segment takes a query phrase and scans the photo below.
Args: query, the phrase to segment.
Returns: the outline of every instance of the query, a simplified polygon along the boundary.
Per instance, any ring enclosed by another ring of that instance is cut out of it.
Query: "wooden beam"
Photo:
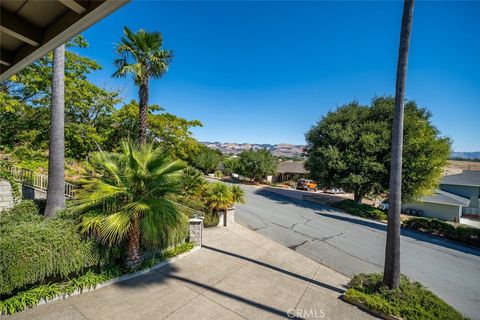
[[[13,53],[9,51],[4,49],[0,49],[0,64],[7,66],[10,66],[12,63],[13,65],[14,57]]]
[[[73,0],[57,0],[67,7],[73,11],[78,14],[83,14],[87,9],[81,5],[77,2]]]
[[[124,5],[131,0],[107,0],[103,1],[91,1],[88,8],[81,16],[72,11],[66,12],[61,18],[45,29],[42,35],[42,41],[39,47],[24,46],[15,53],[14,61],[11,66],[2,66],[0,63],[0,82],[4,81],[21,70],[29,64],[45,55],[83,31],[93,24]]]
[[[2,31],[17,39],[22,41],[32,46],[38,46],[42,42],[43,32],[41,28],[36,26],[32,24],[26,20],[3,8],[2,8],[1,12],[0,21],[0,31]]]

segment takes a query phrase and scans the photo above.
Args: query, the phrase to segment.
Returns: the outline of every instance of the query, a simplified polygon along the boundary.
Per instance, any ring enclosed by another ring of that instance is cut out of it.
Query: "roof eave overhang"
[[[43,31],[43,38],[39,46],[24,46],[11,57],[11,63],[7,66],[3,64],[0,67],[0,82],[8,79],[36,60],[44,56],[59,46],[65,43],[111,13],[118,9],[131,0],[108,0],[106,1],[91,1],[89,7],[83,14],[79,14],[73,11],[68,12],[53,24]]]

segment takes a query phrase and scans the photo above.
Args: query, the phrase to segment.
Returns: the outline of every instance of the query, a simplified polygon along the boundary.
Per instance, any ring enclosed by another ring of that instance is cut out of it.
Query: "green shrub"
[[[444,221],[436,219],[421,217],[415,217],[409,219],[402,222],[402,226],[408,228],[426,232],[431,234],[467,244],[478,247],[480,247],[480,229],[463,226],[456,227]]]
[[[209,227],[214,227],[218,226],[219,220],[219,215],[215,212],[209,212],[204,214],[204,227],[208,228]]]
[[[364,204],[357,204],[352,200],[342,200],[342,201],[332,204],[332,206],[336,207],[345,211],[350,214],[366,218],[377,220],[387,220],[387,214],[383,211],[372,206]]]
[[[59,283],[50,283],[36,286],[24,291],[19,292],[13,296],[0,302],[0,314],[12,314],[37,305],[42,300],[48,300],[57,296],[70,295],[76,291],[82,291],[85,289],[95,288],[100,284],[111,279],[118,277],[128,272],[115,265],[100,272],[88,271],[84,274],[73,278],[68,278],[67,281]],[[173,257],[191,250],[196,245],[192,243],[183,243],[175,247],[164,251],[159,255],[145,261],[139,268],[139,270],[148,268],[156,264],[165,259]]]
[[[12,195],[15,201],[17,201],[21,199],[21,193],[19,185],[15,180],[11,172],[9,163],[5,161],[0,161],[0,179],[6,180],[11,185],[12,191]]]
[[[349,288],[345,294],[345,301],[358,302],[364,305],[370,309],[388,315],[400,317],[406,320],[448,320],[465,319],[460,313],[437,296],[417,282],[411,281],[406,277],[402,275],[400,285],[397,289],[391,290],[382,284],[383,274],[375,273],[377,274],[360,274],[353,277],[349,284]]]
[[[88,267],[105,264],[110,256],[108,252],[103,250],[95,241],[82,239],[78,232],[76,221],[63,212],[58,218],[48,219],[38,216],[36,207],[32,206],[32,202],[23,202],[2,215],[2,222],[0,226],[0,297],[10,294],[14,291],[31,285],[44,282],[53,277],[66,277],[73,273],[77,273]]]
[[[7,210],[3,211],[0,215],[0,235],[3,229],[9,225],[14,226],[20,223],[27,222],[37,222],[43,220],[42,216],[40,215],[37,207],[33,201],[29,200],[23,200],[13,207]]]

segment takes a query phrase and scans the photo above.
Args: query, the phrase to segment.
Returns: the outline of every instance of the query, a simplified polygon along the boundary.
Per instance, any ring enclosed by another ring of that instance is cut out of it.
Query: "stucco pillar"
[[[189,242],[193,242],[199,244],[197,245],[202,246],[203,223],[203,219],[197,218],[191,218],[193,219],[189,219]]]

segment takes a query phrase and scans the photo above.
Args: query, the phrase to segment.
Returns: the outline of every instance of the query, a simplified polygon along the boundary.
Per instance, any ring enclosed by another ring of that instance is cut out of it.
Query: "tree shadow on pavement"
[[[122,287],[126,289],[146,289],[146,288],[164,283],[170,279],[176,280],[190,286],[188,286],[191,290],[197,291],[193,288],[204,289],[208,291],[234,300],[283,318],[298,319],[304,319],[293,315],[287,315],[288,310],[281,310],[270,306],[218,288],[198,281],[180,276],[180,270],[173,264],[167,264],[162,267],[130,279],[116,283],[115,286]],[[217,249],[217,252],[228,253],[222,250]],[[339,291],[340,289],[333,287],[330,289]],[[134,293],[126,292],[125,294],[136,294]],[[216,249],[210,247],[210,250]],[[310,281],[310,279],[305,278],[306,280]],[[279,269],[286,272],[285,270]]]
[[[292,272],[288,271],[267,263],[250,258],[234,253],[225,251],[218,248],[213,247],[205,245],[204,244],[203,248],[227,255],[242,259],[247,261],[261,266],[284,274],[313,284],[341,294],[342,294],[346,291],[342,289],[328,284],[326,284],[321,282]]]
[[[287,196],[280,195],[268,190],[268,189],[263,188],[254,191],[254,194],[264,197],[276,202],[277,204],[286,205],[291,204],[303,208],[315,210],[320,210],[326,212],[338,212],[338,210],[330,206],[315,203],[299,199],[291,198]]]

